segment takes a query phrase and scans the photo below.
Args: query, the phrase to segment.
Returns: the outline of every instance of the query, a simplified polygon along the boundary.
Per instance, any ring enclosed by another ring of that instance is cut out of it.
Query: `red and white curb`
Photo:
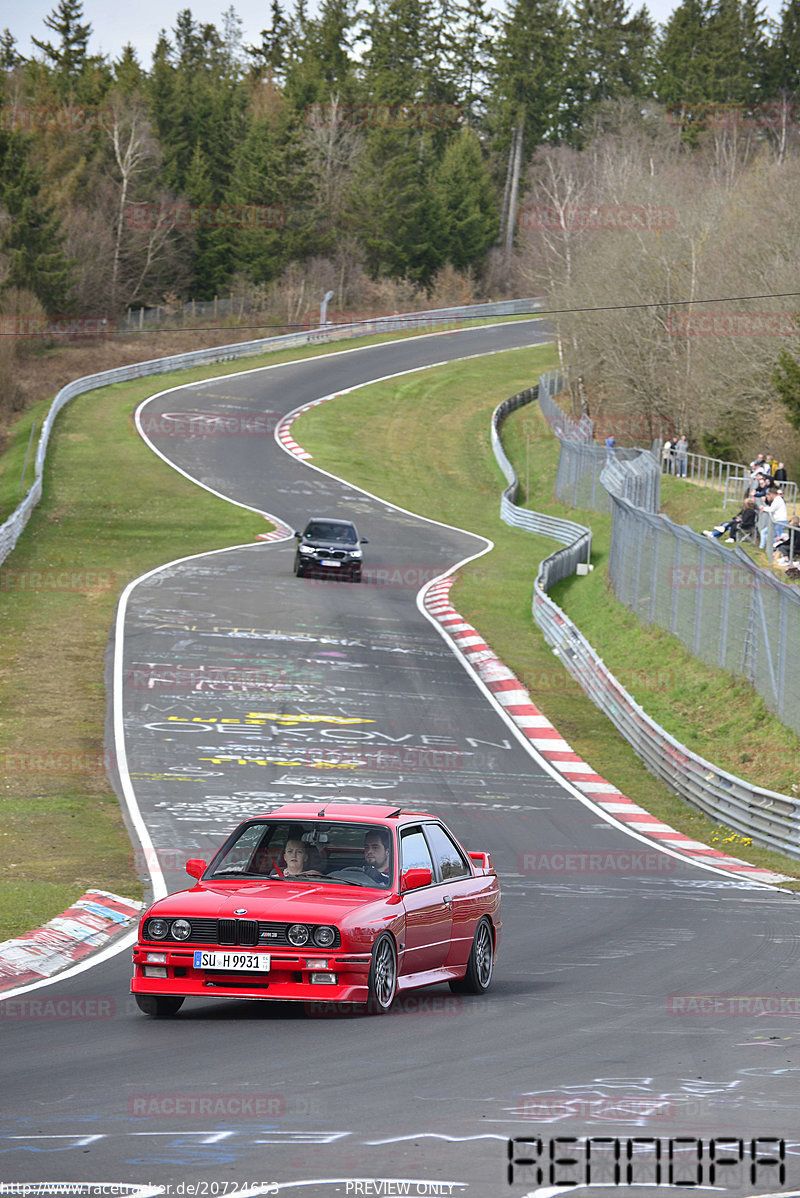
[[[634,831],[695,861],[759,882],[774,883],[787,880],[787,876],[756,867],[694,840],[658,820],[597,773],[575,753],[558,731],[534,704],[521,682],[500,660],[479,634],[449,602],[449,592],[455,579],[451,576],[434,583],[425,596],[425,608],[447,633],[459,651],[497,701],[512,718],[528,741],[549,764],[599,808]]]
[[[255,539],[264,542],[275,542],[285,540],[293,536],[293,530],[274,516],[269,516],[270,521],[275,524],[275,528],[271,532],[257,534]]]
[[[290,415],[284,418],[278,423],[275,434],[282,446],[290,453],[302,460],[312,460],[312,455],[305,450],[292,438],[290,430],[293,421],[306,412],[334,397],[332,394],[315,400],[294,410]]]
[[[138,919],[143,904],[101,890],[91,889],[64,912],[41,927],[22,936],[0,943],[0,992],[50,977],[107,945],[121,933],[125,931]]]

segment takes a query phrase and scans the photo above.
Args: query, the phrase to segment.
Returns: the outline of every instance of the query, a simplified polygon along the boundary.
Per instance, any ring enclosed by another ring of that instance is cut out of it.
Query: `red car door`
[[[401,874],[407,870],[420,868],[431,870],[432,884],[417,889],[403,892],[402,897],[406,915],[405,948],[401,967],[403,975],[423,973],[443,967],[449,954],[452,920],[449,891],[441,882],[437,882],[434,865],[426,839],[421,828],[413,826],[402,831],[400,848]]]
[[[485,899],[478,894],[480,888],[462,851],[442,825],[431,822],[423,826],[440,882],[439,889],[451,912],[450,945],[444,964],[453,967],[465,965],[468,959],[477,923],[485,908]]]

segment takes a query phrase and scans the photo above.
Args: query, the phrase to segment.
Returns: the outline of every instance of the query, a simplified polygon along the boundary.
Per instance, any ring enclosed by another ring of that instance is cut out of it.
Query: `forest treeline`
[[[29,59],[20,55],[12,30],[0,36],[0,315],[8,331],[29,314],[115,316],[127,309],[245,292],[277,321],[302,322],[331,291],[333,307],[376,310],[510,294],[546,294],[556,309],[560,349],[575,381],[576,405],[628,414],[651,429],[665,421],[720,452],[741,450],[754,419],[770,419],[782,437],[800,413],[791,291],[800,275],[800,0],[788,0],[776,22],[768,23],[757,0],[683,0],[663,27],[618,0],[513,0],[500,18],[480,0],[379,0],[365,13],[351,0],[322,0],[314,17],[301,0],[290,11],[275,0],[257,45],[246,45],[233,7],[215,25],[197,22],[188,8],[161,35],[148,65],[127,45],[116,59],[93,55],[81,0],[58,0]],[[781,334],[706,331],[686,320],[681,301],[778,293],[786,298],[766,305],[791,321]]]

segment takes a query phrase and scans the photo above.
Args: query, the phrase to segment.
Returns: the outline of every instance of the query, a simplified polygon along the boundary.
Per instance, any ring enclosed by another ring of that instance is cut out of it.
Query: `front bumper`
[[[366,1003],[368,998],[368,977],[371,955],[319,951],[315,953],[282,949],[270,950],[270,971],[249,972],[194,969],[194,951],[213,947],[198,945],[170,946],[138,943],[133,950],[134,973],[131,984],[131,993],[179,997],[220,997],[348,1003]],[[335,975],[336,981],[311,981],[314,975]],[[149,962],[148,956],[166,956],[166,963]],[[145,969],[164,972],[166,976],[145,976]]]

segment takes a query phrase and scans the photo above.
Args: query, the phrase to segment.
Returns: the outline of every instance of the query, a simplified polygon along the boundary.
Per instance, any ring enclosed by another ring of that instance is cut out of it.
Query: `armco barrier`
[[[9,556],[41,497],[43,470],[49,439],[56,417],[69,400],[94,389],[143,377],[260,354],[266,351],[406,330],[432,328],[457,320],[525,314],[541,304],[541,299],[521,299],[455,307],[422,312],[401,314],[336,326],[327,325],[317,329],[202,350],[138,363],[74,380],[62,389],[54,399],[41,430],[35,460],[35,480],[23,500],[0,528],[0,564]]]
[[[800,860],[800,800],[753,785],[725,771],[687,749],[650,718],[612,674],[582,634],[547,594],[548,587],[575,571],[578,562],[585,557],[586,550],[577,546],[590,544],[590,530],[573,523],[572,528],[579,534],[566,551],[562,548],[541,563],[533,591],[532,614],[543,635],[570,674],[631,745],[651,772],[681,797],[713,819],[767,847],[775,849]],[[536,387],[512,397],[496,409],[492,422],[492,442],[497,460],[509,484],[501,502],[501,517],[505,522],[563,541],[567,522],[539,513],[530,513],[514,506],[517,486],[516,475],[500,444],[499,427],[507,413],[537,397]]]

